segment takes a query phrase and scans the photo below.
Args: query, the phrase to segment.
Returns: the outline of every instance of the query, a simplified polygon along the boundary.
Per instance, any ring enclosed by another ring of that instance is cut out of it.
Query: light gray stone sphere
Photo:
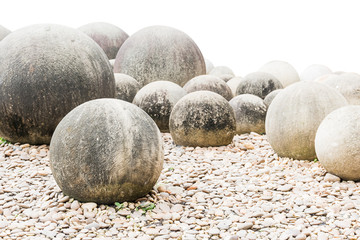
[[[115,59],[116,56],[121,46],[129,36],[129,35],[120,28],[112,24],[103,22],[94,22],[82,26],[77,29],[86,34],[94,40],[104,51],[109,59]]]
[[[121,47],[116,57],[114,68],[114,72],[120,73],[124,73],[133,77],[143,86],[151,82],[161,80],[169,80],[181,86],[194,77],[206,73],[206,68],[203,56],[199,48],[191,38],[183,32],[173,28],[164,26],[152,26],[140,30],[128,38],[126,42]]]
[[[170,132],[174,141],[177,145],[206,147],[209,146],[220,146],[230,144],[235,134],[236,124],[234,112],[227,100],[218,94],[210,91],[199,91],[188,94],[178,101],[170,115]]]
[[[239,84],[243,79],[242,77],[238,76],[231,78],[230,80],[225,83],[230,87],[230,88],[233,94],[233,96],[236,96],[236,90]]]
[[[283,87],[280,81],[275,77],[271,74],[264,72],[254,72],[245,76],[243,81],[240,82],[236,90],[236,95],[245,94],[252,94],[257,96],[263,99],[271,92],[275,90],[283,88]]]
[[[300,80],[303,81],[313,81],[318,78],[327,74],[329,74],[333,72],[327,67],[323,65],[319,64],[313,64],[309,66],[300,74]]]
[[[115,98],[129,102],[132,102],[134,98],[137,93],[141,88],[140,84],[133,78],[131,76],[124,74],[119,73],[115,73],[114,76],[115,76],[115,80],[116,94]]]
[[[162,170],[164,154],[161,135],[154,121],[143,111],[133,104],[118,99],[97,99],[80,105],[67,114],[59,124],[56,129],[50,143],[50,165],[54,178],[64,194],[83,202],[93,202],[105,204],[111,204],[115,202],[132,201],[144,196],[153,188]]]
[[[324,84],[311,81],[301,81],[290,86],[281,91],[274,99],[270,105],[267,112],[265,126],[268,141],[274,150],[279,156],[292,158],[302,160],[312,160],[316,158],[315,147],[315,135],[318,127],[323,119],[332,111],[348,104],[345,98],[336,90]]]
[[[205,61],[206,69],[206,74],[209,74],[214,67],[213,63],[209,60],[205,58],[204,61]]]
[[[7,35],[11,33],[11,32],[10,30],[6,28],[1,25],[0,26],[0,41],[6,37]]]
[[[317,131],[315,141],[315,147],[317,156],[322,166],[329,172],[345,180],[360,181],[360,150],[359,146],[360,140],[360,130],[359,126],[360,118],[360,106],[350,105],[338,109],[332,112],[328,115],[325,118],[321,123]]]
[[[109,62],[113,70],[114,67],[115,59],[110,59]]]
[[[229,67],[225,66],[216,66],[210,71],[209,75],[213,75],[218,77],[225,81],[226,82],[235,76],[234,72]]]
[[[141,88],[134,98],[133,103],[142,109],[154,120],[161,132],[169,132],[169,120],[171,112],[175,104],[183,97],[188,93],[184,89],[176,84],[172,82],[168,81],[156,81],[148,84]]]
[[[284,89],[278,89],[276,90],[275,90],[270,93],[264,98],[264,102],[267,107],[269,107],[269,106],[273,100],[277,95],[277,94],[283,90]]]
[[[263,65],[258,71],[262,72],[266,72],[271,74],[277,78],[280,81],[284,88],[290,85],[299,81],[300,81],[300,78],[297,72],[293,66],[288,63],[289,62],[274,60],[276,61],[271,61]]]
[[[189,93],[197,91],[211,91],[219,94],[229,101],[233,98],[233,95],[229,86],[222,80],[218,77],[211,75],[202,75],[195,77],[189,81],[185,84],[184,89]]]
[[[0,113],[2,117],[0,124],[0,136],[12,142],[17,142],[35,144],[48,144],[57,125],[64,116],[75,107],[87,101],[98,98],[113,98],[115,94],[115,86],[114,75],[108,60],[103,50],[90,38],[78,30],[58,25],[43,24],[45,25],[33,25],[13,32],[0,42]]]
[[[236,124],[236,134],[241,134],[246,133],[255,132],[260,134],[265,133],[265,120],[267,108],[263,101],[260,97],[250,94],[242,94],[233,98],[229,103],[233,109],[235,114]]]

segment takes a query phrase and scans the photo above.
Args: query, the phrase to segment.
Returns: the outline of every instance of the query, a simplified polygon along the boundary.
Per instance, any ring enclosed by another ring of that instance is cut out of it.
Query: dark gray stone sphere
[[[4,38],[9,34],[11,33],[11,31],[1,25],[0,26],[0,41]]]
[[[272,75],[268,73],[262,72],[254,72],[245,76],[243,80],[239,83],[237,88],[236,91],[236,95],[245,94],[252,94],[258,96],[263,99],[271,92],[275,90],[283,88],[281,82]]]
[[[168,81],[155,81],[144,86],[136,95],[133,101],[133,103],[145,111],[155,122],[159,128],[161,132],[169,132],[169,120],[171,112],[175,104],[183,97],[188,93],[183,89],[183,88],[176,84],[172,82]]]
[[[227,100],[218,94],[210,91],[198,91],[188,94],[178,101],[170,115],[170,132],[174,141],[177,145],[190,146],[198,146],[202,147],[227,145],[231,143],[235,134],[236,124],[234,112]]]
[[[233,98],[233,95],[231,90],[229,86],[223,80],[218,77],[211,75],[201,75],[192,79],[185,84],[184,89],[189,93],[197,91],[211,91],[219,94],[229,101]]]
[[[276,97],[278,93],[279,93],[284,89],[279,89],[275,90],[270,93],[264,98],[264,102],[267,107],[269,107],[274,98]]]
[[[0,113],[2,117],[0,124],[0,136],[12,142],[17,142],[35,144],[48,144],[57,125],[64,116],[75,107],[87,101],[98,98],[115,97],[115,86],[114,75],[108,60],[102,49],[90,38],[78,30],[58,25],[34,25],[13,32],[0,42]]]
[[[151,82],[161,80],[168,80],[182,86],[189,80],[196,76],[207,73],[203,56],[199,48],[191,38],[183,32],[173,28],[164,26],[152,26],[143,29],[130,36],[120,49],[116,57],[114,68],[114,72],[123,73],[127,74],[133,77],[143,86]]]
[[[133,104],[118,99],[98,99],[81,104],[64,117],[57,127],[51,140],[50,147],[50,165],[54,178],[64,194],[84,202],[93,202],[107,204],[111,204],[115,202],[132,201],[144,196],[153,188],[162,170],[164,154],[161,135],[154,121],[143,111]]]
[[[134,98],[137,93],[141,88],[140,84],[135,80],[135,79],[128,75],[119,73],[115,73],[114,76],[115,76],[116,96],[114,96],[118,99],[123,100],[128,102],[132,102]]]
[[[216,76],[220,78],[226,82],[235,76],[234,72],[228,67],[226,66],[216,66],[210,71],[209,75],[211,75]]]
[[[115,59],[116,56],[121,46],[129,36],[129,35],[120,28],[112,24],[103,22],[93,22],[95,23],[90,23],[82,26],[77,29],[83,32],[93,39],[104,51],[109,59]]]

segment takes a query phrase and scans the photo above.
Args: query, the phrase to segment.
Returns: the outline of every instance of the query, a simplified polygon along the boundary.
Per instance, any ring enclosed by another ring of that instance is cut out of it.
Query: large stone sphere
[[[321,123],[317,131],[315,141],[315,147],[317,156],[322,166],[329,172],[345,180],[360,181],[360,149],[359,145],[360,141],[360,130],[359,126],[360,118],[360,106],[349,105],[338,109],[330,113]]]
[[[184,89],[176,84],[172,82],[168,81],[155,81],[144,86],[136,95],[133,101],[133,103],[145,111],[155,122],[159,128],[161,132],[169,132],[169,120],[171,112],[175,104],[183,97],[188,93]]]
[[[333,72],[327,67],[323,65],[319,64],[313,64],[309,66],[300,74],[300,80],[303,81],[313,81],[318,78],[327,74],[329,74]]]
[[[233,98],[229,103],[233,109],[235,114],[236,122],[236,134],[240,134],[254,132],[261,134],[265,132],[265,120],[267,108],[263,101],[260,97],[250,94],[242,94]]]
[[[243,78],[239,76],[235,76],[237,77],[234,77],[227,81],[226,83],[230,88],[233,94],[233,96],[236,96],[236,91],[239,84],[243,79]]]
[[[254,72],[245,76],[243,81],[240,82],[236,90],[236,95],[245,94],[252,94],[257,96],[263,99],[271,92],[275,90],[283,88],[283,87],[280,81],[275,77],[271,74],[264,72]]]
[[[114,76],[115,76],[116,96],[114,96],[118,99],[123,100],[128,102],[132,102],[134,98],[137,93],[141,88],[140,84],[135,80],[135,79],[128,75],[119,73],[115,73]]]
[[[302,160],[312,160],[316,158],[315,149],[315,135],[318,127],[327,114],[338,108],[348,104],[345,98],[336,90],[324,84],[311,81],[301,81],[286,88],[277,94],[270,105],[267,112],[265,126],[268,141],[274,150],[279,156],[292,158]]]
[[[161,135],[155,123],[144,111],[132,104],[121,100],[113,99],[97,99],[85,103],[77,107],[64,117],[57,127],[51,140],[50,147],[50,164],[53,175],[57,183],[65,194],[80,201],[113,204],[114,202],[133,201],[147,194],[154,186],[162,170],[164,153]]]
[[[104,51],[109,59],[115,59],[116,56],[121,46],[129,36],[129,35],[120,28],[112,24],[103,22],[93,22],[95,23],[90,23],[82,26],[77,29],[83,32],[93,39]]]
[[[266,72],[271,74],[277,78],[282,84],[284,88],[296,82],[300,81],[300,78],[297,72],[294,67],[287,62],[283,61],[279,61],[275,60],[277,61],[271,61],[262,66],[258,71],[262,72]]]
[[[108,97],[113,98],[115,94],[115,85],[114,76],[109,62],[103,50],[90,38],[78,30],[58,25],[34,25],[13,32],[0,42],[0,114],[2,118],[0,122],[0,136],[12,142],[17,142],[35,144],[48,144],[57,125],[64,116],[75,107],[89,100]]]
[[[7,35],[11,33],[11,31],[1,25],[0,26],[0,41],[6,37]]]
[[[227,100],[218,94],[210,91],[198,91],[188,94],[178,101],[170,115],[170,132],[174,141],[177,145],[190,146],[198,146],[202,147],[227,145],[231,143],[235,134],[236,124],[234,112]]]
[[[211,91],[219,94],[229,101],[233,98],[233,95],[231,90],[229,86],[223,80],[218,77],[211,75],[201,75],[192,79],[188,82],[185,84],[184,89],[189,93],[197,91]]]
[[[161,80],[169,80],[181,86],[194,77],[206,73],[206,68],[203,56],[199,48],[191,38],[183,32],[173,28],[164,26],[151,26],[138,31],[127,39],[120,49],[116,57],[114,68],[114,72],[123,73],[127,74],[133,77],[143,86],[151,82]]]
[[[225,66],[216,66],[210,71],[209,75],[213,75],[218,77],[225,81],[226,82],[235,76],[234,72],[229,67]]]

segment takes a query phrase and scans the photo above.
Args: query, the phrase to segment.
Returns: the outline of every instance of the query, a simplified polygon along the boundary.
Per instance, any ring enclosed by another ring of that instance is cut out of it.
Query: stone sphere
[[[236,90],[239,84],[243,79],[242,77],[236,76],[238,77],[234,77],[232,78],[228,81],[226,83],[230,88],[233,94],[233,96],[236,96]]]
[[[234,72],[228,67],[226,66],[216,66],[210,71],[209,75],[213,75],[218,77],[225,81],[226,82],[235,76]]]
[[[148,84],[141,88],[134,98],[133,103],[142,109],[154,120],[161,132],[169,132],[169,120],[171,112],[175,104],[183,97],[188,93],[184,89],[176,84],[172,82],[168,81],[156,81]]]
[[[190,146],[196,147],[219,146],[230,144],[235,134],[236,124],[234,112],[227,100],[218,94],[210,91],[199,91],[188,94],[178,101],[170,115],[170,132],[174,141],[177,145]]]
[[[107,204],[111,204],[115,202],[132,201],[144,196],[153,188],[162,170],[164,154],[161,135],[154,121],[143,111],[133,104],[118,99],[97,99],[85,103],[77,107],[67,114],[59,124],[56,129],[50,143],[50,165],[54,178],[64,194],[84,202],[93,202]]]
[[[173,28],[164,26],[152,26],[140,30],[128,38],[126,42],[121,47],[116,57],[114,68],[114,72],[124,73],[133,77],[143,86],[151,82],[161,80],[169,80],[181,86],[194,77],[206,73],[206,68],[203,56],[199,48],[191,38],[183,32]]]
[[[327,67],[323,65],[319,64],[315,64],[308,66],[300,75],[300,80],[303,81],[312,81],[322,76],[332,73],[332,71]]]
[[[109,62],[113,70],[114,67],[115,59],[110,59]]]
[[[1,25],[0,26],[0,41],[6,37],[7,35],[11,33],[11,31]]]
[[[269,107],[269,106],[273,100],[277,95],[277,94],[283,90],[284,89],[278,89],[276,90],[275,90],[270,93],[264,98],[264,102],[267,107]]]
[[[2,117],[0,124],[0,136],[12,142],[17,142],[35,144],[48,144],[57,125],[64,116],[75,107],[89,100],[108,97],[112,99],[115,95],[115,86],[114,75],[108,60],[102,49],[91,39],[81,32],[70,28],[58,25],[33,25],[13,32],[0,42],[0,113]]]
[[[119,73],[115,73],[114,76],[115,76],[115,80],[116,94],[115,98],[129,102],[132,102],[134,98],[137,93],[141,88],[140,84],[133,78],[131,76],[124,74]]]
[[[77,29],[87,34],[90,37],[102,48],[109,59],[115,59],[116,56],[121,46],[129,36],[129,35],[120,28],[112,24],[103,22],[93,22],[95,23],[90,23],[82,26]]]
[[[277,78],[280,81],[284,88],[296,82],[300,81],[300,78],[297,72],[294,67],[287,62],[283,61],[270,61],[261,67],[258,71],[262,72],[266,72],[271,74]]]
[[[317,156],[322,166],[329,172],[345,180],[360,181],[360,150],[359,146],[360,140],[360,130],[359,126],[360,118],[360,106],[350,105],[338,109],[332,112],[328,115],[325,118],[321,123],[317,131],[315,141],[315,147]]]
[[[233,98],[229,103],[233,109],[235,114],[236,122],[236,134],[240,134],[254,132],[261,134],[265,132],[265,120],[267,108],[263,101],[260,97],[250,94],[242,94]]]
[[[247,94],[252,94],[257,96],[263,99],[271,92],[275,90],[283,88],[283,87],[280,81],[275,77],[271,74],[264,72],[254,72],[245,76],[243,81],[240,82],[236,90],[236,94],[234,95]]]
[[[214,67],[213,63],[209,60],[208,59],[204,59],[206,67],[206,74],[209,74]]]
[[[315,135],[318,127],[323,119],[332,111],[348,104],[345,98],[336,90],[324,84],[311,81],[301,81],[286,88],[279,93],[273,100],[268,109],[266,117],[265,127],[268,141],[274,150],[279,156],[292,158],[302,160],[312,160],[316,158],[315,149]]]
[[[192,79],[185,84],[184,89],[189,93],[197,91],[211,91],[219,94],[229,101],[233,98],[233,95],[231,90],[229,86],[223,80],[218,77],[211,75],[201,75]]]

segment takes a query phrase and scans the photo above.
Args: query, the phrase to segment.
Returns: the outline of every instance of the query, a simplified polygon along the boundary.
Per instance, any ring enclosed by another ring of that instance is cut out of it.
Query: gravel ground
[[[235,137],[232,144],[222,147],[196,148],[175,146],[169,134],[163,134],[165,145],[165,157],[164,168],[157,184],[152,192],[143,198],[116,206],[98,205],[94,203],[82,203],[63,195],[53,179],[49,166],[48,145],[39,146],[3,144],[0,149],[0,239],[164,239],[337,239],[360,239],[360,183],[342,181],[337,177],[326,173],[318,162],[300,161],[277,157],[264,136],[251,133]]]

